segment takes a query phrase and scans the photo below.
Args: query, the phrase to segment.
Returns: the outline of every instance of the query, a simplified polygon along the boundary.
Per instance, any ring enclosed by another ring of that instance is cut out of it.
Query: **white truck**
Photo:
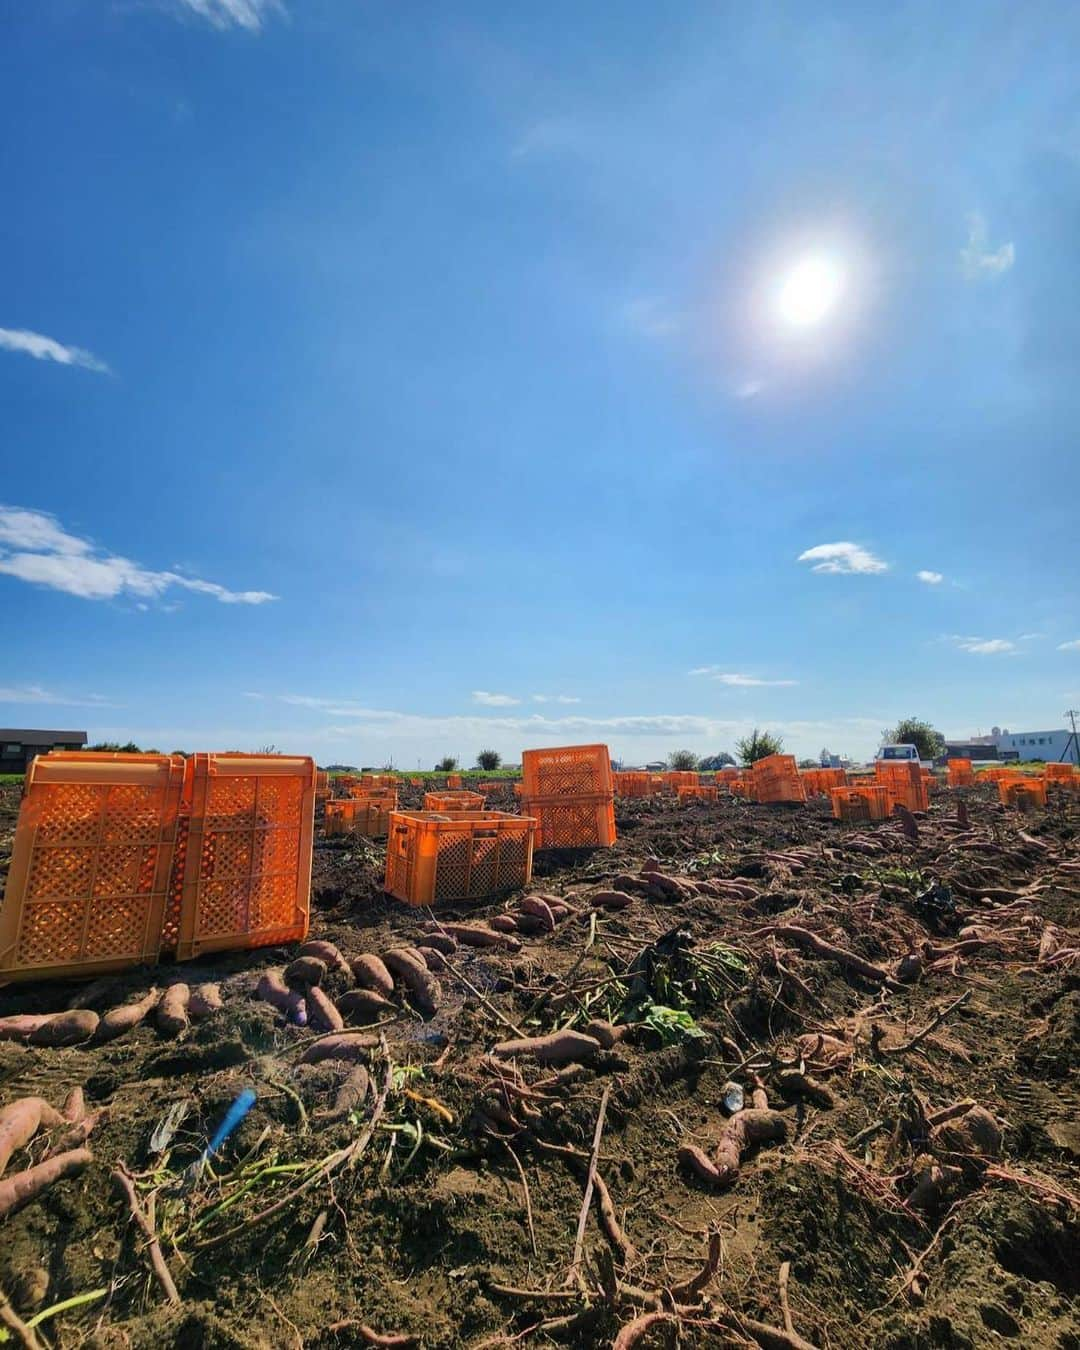
[[[879,748],[874,761],[905,762],[921,764],[920,758],[917,747],[911,744],[899,743],[884,744]]]

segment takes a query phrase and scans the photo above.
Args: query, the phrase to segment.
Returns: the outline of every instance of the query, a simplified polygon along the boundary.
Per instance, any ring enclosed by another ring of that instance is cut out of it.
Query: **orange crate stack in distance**
[[[714,801],[718,799],[719,791],[715,786],[701,785],[679,785],[676,790],[678,801],[707,800]]]
[[[449,773],[447,776],[447,786],[451,789],[460,789],[463,785],[463,776],[459,773]]]
[[[330,783],[329,772],[324,770],[317,770],[316,775],[316,801],[325,801],[329,799],[330,795]]]
[[[929,806],[927,785],[923,777],[921,767],[918,763],[898,762],[887,762],[879,760],[875,767],[875,775],[878,783],[887,787],[894,803],[902,803],[911,812],[926,812]]]
[[[523,781],[522,814],[536,819],[536,849],[610,847],[615,843],[614,788],[608,748],[602,744],[524,751],[522,757]]]
[[[453,790],[441,792],[427,792],[424,796],[423,810],[431,812],[466,811],[484,810],[484,797],[481,793],[464,790]]]
[[[892,810],[892,799],[888,787],[881,784],[870,785],[833,787],[830,792],[833,817],[848,821],[879,821],[888,819]]]
[[[751,771],[755,798],[761,803],[805,803],[806,796],[794,756],[777,754],[756,761]]]
[[[352,834],[375,838],[386,837],[390,815],[398,808],[397,791],[386,789],[353,789],[353,794],[348,798],[327,802],[325,810],[325,833],[327,837]]]
[[[92,975],[159,959],[186,767],[182,756],[64,752],[34,758],[27,774],[0,918],[0,980]]]
[[[1058,782],[1072,780],[1076,775],[1075,767],[1070,763],[1049,762],[1045,766],[1045,776],[1048,781]]]
[[[650,795],[650,775],[645,772],[631,771],[613,772],[614,790],[616,795],[625,798],[638,798]]]
[[[696,772],[684,771],[666,771],[661,775],[665,792],[675,795],[679,786],[695,786],[699,784],[699,777]]]
[[[1012,806],[1018,805],[1021,797],[1026,797],[1032,803],[1045,807],[1047,803],[1047,787],[1044,779],[1025,775],[1017,774],[1015,778],[998,780],[999,799],[1003,805]]]
[[[164,940],[170,941],[175,930],[177,959],[188,959],[207,952],[292,943],[303,940],[308,931],[316,766],[310,757],[202,753],[188,759],[184,790],[186,821],[174,865],[173,891]]]
[[[950,758],[947,762],[947,782],[950,787],[973,786],[975,781],[974,767],[970,759],[958,758]]]
[[[478,899],[525,887],[531,879],[535,824],[532,818],[491,811],[444,814],[425,812],[395,812],[390,821],[384,891],[413,906],[426,906],[442,902]]]
[[[484,781],[476,784],[476,791],[484,796],[498,790],[503,785],[497,781]]]

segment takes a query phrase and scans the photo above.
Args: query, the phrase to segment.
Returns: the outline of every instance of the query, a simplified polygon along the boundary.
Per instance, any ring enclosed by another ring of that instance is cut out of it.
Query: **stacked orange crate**
[[[392,817],[388,841],[384,888],[390,895],[415,906],[488,897],[527,886],[531,878],[535,827],[534,819],[491,811],[478,811],[442,815],[424,812],[396,812]]]
[[[894,804],[899,802],[913,812],[926,812],[929,806],[927,786],[923,778],[921,766],[916,762],[888,762],[880,760],[876,763],[875,774],[878,784],[888,788]]]
[[[638,797],[644,797],[650,795],[650,774],[643,772],[631,771],[613,773],[614,790],[616,795],[627,798]]]
[[[753,767],[753,779],[755,796],[760,803],[805,803],[806,796],[794,756],[786,755],[772,755],[756,761]]]
[[[395,789],[375,789],[365,790],[354,788],[352,797],[327,802],[325,812],[325,832],[328,837],[347,834],[353,834],[374,838],[384,837],[388,831],[390,815],[397,809],[398,795]]]
[[[748,771],[746,776],[732,779],[729,784],[731,794],[752,802],[756,800],[754,780],[752,774]]]
[[[893,803],[888,787],[883,785],[833,787],[830,792],[833,817],[849,821],[878,821],[887,819],[891,813]]]
[[[472,811],[484,809],[484,798],[481,793],[462,790],[453,790],[442,792],[429,792],[424,795],[423,810],[429,812]]]
[[[524,751],[522,757],[523,780],[522,815],[534,817],[537,823],[535,845],[537,849],[597,847],[610,847],[615,843],[614,790],[608,748],[604,744]]]
[[[1047,785],[1045,779],[1017,774],[1015,778],[998,780],[999,799],[1003,805],[1020,805],[1023,797],[1029,803],[1044,807],[1047,803]]]
[[[971,760],[962,758],[950,758],[947,762],[947,781],[949,787],[962,787],[973,786],[975,781],[974,768]]]
[[[696,772],[684,771],[667,771],[662,774],[664,789],[667,793],[675,794],[679,786],[694,786],[699,784],[699,777]]]
[[[695,786],[679,785],[676,790],[677,799],[681,802],[688,802],[694,800],[714,801],[718,799],[718,789],[714,786],[699,785]]]

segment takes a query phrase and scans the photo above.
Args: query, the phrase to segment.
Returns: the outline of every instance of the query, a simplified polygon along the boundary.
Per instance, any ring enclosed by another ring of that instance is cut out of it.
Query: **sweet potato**
[[[416,949],[422,956],[429,971],[436,973],[444,972],[449,969],[446,957],[436,949],[424,946]]]
[[[349,964],[335,944],[326,940],[311,940],[304,943],[299,950],[299,956],[311,956],[321,959],[329,969],[346,975],[351,974]]]
[[[188,1007],[189,1016],[193,1019],[202,1019],[222,1010],[224,1005],[219,986],[213,983],[205,983],[198,986],[191,994]]]
[[[163,994],[157,1006],[155,1018],[159,1030],[167,1037],[175,1037],[189,1027],[188,1006],[190,999],[190,987],[185,983],[179,982],[168,987]]]
[[[326,1031],[339,1031],[344,1029],[344,1020],[327,993],[319,987],[312,987],[308,992],[306,1001],[311,1025]]]
[[[586,1063],[592,1060],[601,1048],[600,1042],[594,1037],[571,1030],[563,1030],[548,1035],[501,1042],[493,1047],[492,1054],[499,1058],[530,1057],[542,1064],[558,1066],[572,1062]]]
[[[700,1178],[714,1185],[719,1185],[721,1180],[720,1174],[716,1167],[701,1148],[693,1145],[682,1145],[678,1150],[677,1155],[679,1163],[693,1171]]]
[[[497,914],[488,920],[489,927],[498,932],[503,933],[513,933],[518,931],[518,923],[514,916],[510,914]]]
[[[480,948],[499,947],[514,951],[520,951],[521,942],[511,934],[505,934],[497,932],[485,925],[445,923],[440,925],[439,931],[443,931],[456,939],[459,943]]]
[[[625,1026],[616,1027],[603,1019],[592,1019],[583,1028],[584,1034],[592,1037],[599,1042],[602,1048],[609,1049],[624,1038],[627,1030]]]
[[[327,1110],[314,1113],[315,1117],[329,1123],[340,1121],[362,1106],[368,1094],[370,1081],[367,1069],[361,1064],[356,1064],[339,1086],[333,1107]]]
[[[69,1046],[83,1043],[93,1037],[100,1023],[100,1019],[97,1013],[86,1009],[80,1009],[62,1013],[50,1018],[28,1036],[28,1040],[30,1045],[53,1047]]]
[[[63,1131],[50,1146],[42,1161],[46,1161],[66,1152],[82,1147],[93,1130],[106,1113],[99,1111],[87,1114]]]
[[[433,948],[446,955],[452,955],[457,951],[458,945],[457,940],[447,934],[441,932],[425,931],[423,946]]]
[[[7,1216],[35,1198],[56,1182],[64,1178],[81,1173],[93,1159],[89,1149],[81,1148],[65,1153],[0,1181],[0,1218]]]
[[[773,1110],[752,1108],[741,1111],[730,1118],[726,1124],[714,1154],[717,1172],[722,1185],[732,1182],[737,1178],[743,1153],[756,1144],[767,1142],[783,1142],[787,1137],[787,1122],[781,1114]]]
[[[590,896],[590,902],[592,906],[610,910],[621,910],[633,903],[633,896],[622,890],[601,890]]]
[[[48,1014],[29,1014],[13,1015],[0,1019],[0,1040],[25,1040],[33,1033],[49,1021],[61,1015],[57,1013]]]
[[[8,1161],[14,1152],[28,1143],[40,1127],[53,1128],[65,1124],[64,1117],[42,1098],[34,1096],[20,1099],[0,1110],[0,1176],[5,1171]]]
[[[522,913],[539,919],[550,933],[554,931],[556,924],[554,915],[547,901],[539,895],[525,895],[518,904]]]
[[[362,987],[377,992],[387,999],[393,992],[394,984],[392,975],[378,955],[367,953],[352,959],[349,963],[353,976]]]
[[[107,1042],[127,1032],[143,1022],[148,1015],[157,1005],[161,991],[156,987],[152,987],[142,998],[134,1002],[120,1005],[109,1010],[101,1017],[94,1039],[99,1042]]]
[[[306,1007],[304,998],[285,984],[280,970],[272,969],[265,972],[260,978],[256,991],[257,997],[271,1004],[286,1016],[287,1020],[298,1025],[306,1025]]]
[[[385,1012],[398,1012],[396,1006],[376,991],[367,989],[357,989],[345,993],[338,999],[336,1007],[340,1015],[350,1021],[369,1022],[376,1019]]]
[[[299,956],[285,968],[284,975],[285,982],[292,988],[306,989],[313,986],[321,985],[327,975],[327,965],[320,957],[310,956]]]
[[[324,1037],[308,1046],[300,1057],[298,1062],[302,1064],[313,1064],[328,1060],[358,1061],[364,1059],[370,1051],[378,1045],[378,1039],[370,1034],[347,1030],[337,1034]]]
[[[84,1092],[82,1086],[76,1085],[69,1092],[61,1112],[63,1119],[70,1123],[74,1123],[82,1119],[86,1113],[86,1108]]]
[[[535,915],[523,913],[517,917],[516,926],[517,931],[527,936],[532,936],[549,933],[551,930],[547,921]]]
[[[425,961],[410,949],[394,949],[384,954],[386,966],[403,980],[413,1003],[421,1013],[427,1016],[433,1015],[437,1009],[441,995],[440,986],[428,970]]]

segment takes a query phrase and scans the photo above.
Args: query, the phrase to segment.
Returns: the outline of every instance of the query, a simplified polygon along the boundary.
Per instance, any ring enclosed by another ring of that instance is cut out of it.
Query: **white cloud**
[[[18,687],[0,687],[0,704],[43,704],[78,707],[115,707],[119,706],[101,695],[93,694],[70,696],[54,693],[36,684]]]
[[[624,304],[620,311],[620,318],[624,327],[635,335],[651,339],[664,339],[672,336],[679,331],[681,325],[678,317],[670,311],[657,299],[644,297],[632,300]]]
[[[951,640],[962,650],[979,655],[1019,655],[1015,641],[999,638],[993,638],[969,637],[954,635]]]
[[[77,366],[99,373],[109,373],[109,367],[88,351],[74,346],[68,346],[48,337],[28,330],[0,328],[0,349],[27,354],[38,360],[52,361],[60,364]]]
[[[54,516],[48,513],[0,504],[0,573],[85,599],[112,599],[125,595],[145,600],[156,599],[173,587],[211,596],[225,604],[261,604],[277,597],[265,591],[232,591],[223,586],[171,571],[154,571],[130,559],[98,549],[90,540],[68,533]]]
[[[1012,242],[1005,243],[995,250],[990,250],[988,243],[988,228],[984,217],[977,212],[968,217],[968,242],[961,252],[961,262],[965,276],[971,280],[1000,276],[1011,268],[1015,261],[1015,248]]]
[[[818,573],[845,574],[875,574],[888,570],[888,564],[863,547],[851,542],[844,541],[815,546],[798,555],[798,561],[815,563],[812,570]]]
[[[525,130],[510,150],[511,159],[519,160],[570,153],[577,154],[583,149],[584,138],[581,127],[569,119],[561,118],[548,118],[538,120]]]
[[[942,573],[924,569],[916,573],[917,579],[929,585],[935,586],[941,583],[945,579]]]
[[[285,13],[281,0],[175,0],[181,9],[191,12],[206,20],[216,28],[223,29],[235,26],[254,32],[260,30],[266,18],[275,13]]]
[[[1080,639],[1075,639],[1059,644],[1058,650],[1063,651],[1080,651]]]
[[[579,697],[563,695],[532,694],[533,701],[541,704],[548,703],[554,703],[564,705],[578,704],[582,701]]]
[[[752,399],[761,393],[765,387],[764,381],[757,379],[747,379],[736,386],[733,391],[735,397],[740,400]]]
[[[522,700],[510,695],[479,690],[474,690],[472,694],[473,702],[483,706],[492,707],[504,707],[518,705]]]
[[[746,674],[727,672],[717,666],[707,666],[693,669],[688,673],[692,676],[707,676],[729,687],[748,688],[773,687],[790,687],[798,685],[798,681],[790,679],[769,680]]]

